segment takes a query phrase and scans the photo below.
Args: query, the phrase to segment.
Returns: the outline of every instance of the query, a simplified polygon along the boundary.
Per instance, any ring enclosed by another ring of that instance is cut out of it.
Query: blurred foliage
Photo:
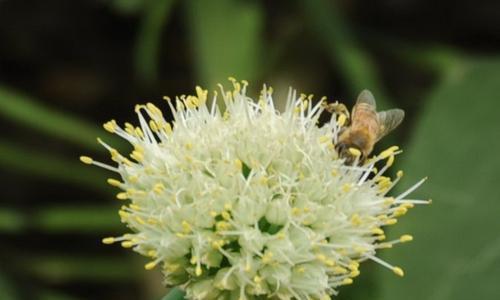
[[[431,207],[415,209],[392,233],[412,232],[416,239],[412,244],[390,252],[385,257],[405,267],[407,275],[402,279],[394,278],[390,272],[379,272],[381,295],[376,299],[426,299],[433,300],[498,299],[500,288],[497,283],[500,276],[500,240],[497,233],[500,229],[500,221],[491,213],[500,210],[500,191],[492,189],[496,182],[500,162],[497,158],[500,141],[496,138],[499,129],[497,116],[500,106],[498,95],[500,72],[500,58],[471,59],[450,69],[445,80],[431,93],[405,157],[404,169],[412,172],[406,182],[412,182],[420,176],[429,175],[430,179],[418,194],[432,196],[434,201]]]
[[[262,53],[263,43],[261,39],[263,22],[263,13],[261,5],[258,1],[245,1],[223,0],[214,1],[188,0],[186,4],[190,40],[193,46],[194,65],[202,85],[212,88],[219,82],[226,82],[228,75],[252,81],[256,79],[263,64]]]
[[[391,138],[409,143],[402,166],[409,176],[404,182],[409,183],[429,174],[430,180],[417,196],[436,199],[431,207],[414,209],[390,234],[414,232],[415,242],[387,252],[385,259],[405,268],[407,275],[402,280],[378,265],[367,263],[355,285],[344,288],[336,299],[496,299],[500,293],[495,280],[500,276],[500,243],[496,235],[500,222],[493,214],[498,208],[498,193],[493,190],[498,166],[497,151],[500,145],[496,138],[499,128],[497,119],[500,70],[500,60],[495,57],[478,57],[477,52],[487,51],[479,46],[466,47],[451,39],[442,39],[442,15],[451,13],[447,6],[427,8],[430,18],[435,12],[438,22],[425,29],[426,21],[413,21],[404,9],[422,8],[414,3],[369,3],[358,1],[301,0],[286,2],[235,0],[147,0],[77,1],[68,6],[66,2],[54,0],[27,7],[20,1],[7,0],[0,3],[0,67],[0,115],[5,134],[0,140],[0,164],[5,186],[0,207],[0,299],[159,299],[166,291],[159,285],[159,272],[146,276],[134,255],[117,248],[98,245],[101,237],[123,232],[110,188],[105,186],[105,171],[81,165],[77,160],[79,152],[104,153],[95,140],[100,135],[120,150],[125,144],[94,125],[106,118],[131,118],[124,111],[132,110],[132,102],[151,96],[158,100],[165,91],[186,92],[183,88],[200,84],[212,89],[229,76],[250,80],[256,87],[267,80],[280,81],[273,75],[295,72],[297,88],[309,87],[308,82],[317,82],[319,91],[350,101],[361,89],[368,88],[373,91],[381,108],[399,106],[408,110],[406,126]],[[479,41],[477,32],[488,43],[489,27],[481,27],[481,20],[499,20],[492,15],[497,9],[453,4],[462,25],[473,33],[472,43]],[[80,82],[82,77],[72,78],[67,66],[80,71],[90,66],[94,77],[108,80],[109,93],[92,94],[92,89],[71,90],[65,84]],[[179,299],[182,294],[177,288],[163,300]],[[59,71],[64,75],[52,82],[49,70]],[[79,117],[72,109],[76,103],[86,118]],[[449,26],[451,32],[466,33]],[[500,32],[491,22],[492,32]],[[464,14],[476,22],[464,20]],[[55,40],[56,33],[65,38]]]

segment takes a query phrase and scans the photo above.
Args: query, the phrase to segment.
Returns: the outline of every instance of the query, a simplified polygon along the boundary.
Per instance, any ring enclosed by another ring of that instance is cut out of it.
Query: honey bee
[[[345,165],[352,165],[358,158],[358,163],[362,163],[366,160],[373,149],[375,144],[382,138],[398,126],[402,121],[404,117],[404,111],[400,109],[393,109],[377,112],[375,99],[371,92],[367,90],[363,90],[359,95],[355,104],[352,110],[349,126],[343,128],[340,133],[337,145],[335,147],[340,157],[345,159]]]

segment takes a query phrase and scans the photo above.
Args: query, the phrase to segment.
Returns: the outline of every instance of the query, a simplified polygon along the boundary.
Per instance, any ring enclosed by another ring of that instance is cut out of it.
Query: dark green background
[[[114,117],[120,122],[135,121],[134,103],[151,101],[166,109],[161,96],[191,93],[197,83],[212,90],[229,76],[250,80],[253,93],[264,83],[272,84],[278,97],[291,85],[304,92],[341,100],[351,105],[359,90],[366,88],[373,91],[381,108],[402,107],[408,115],[402,127],[389,136],[378,149],[396,142],[405,150],[393,169],[406,171],[399,192],[426,175],[430,178],[414,197],[433,200],[433,205],[415,208],[388,232],[392,238],[404,233],[414,234],[414,242],[381,252],[383,258],[406,269],[406,276],[401,278],[373,263],[362,264],[360,278],[351,286],[342,288],[339,299],[401,300],[441,300],[500,299],[500,120],[500,3],[496,1],[356,1],[297,0],[293,1],[203,0],[102,0],[74,1],[56,0],[32,1],[2,0],[0,4],[0,169],[1,182],[0,213],[0,299],[159,299],[166,293],[158,271],[144,272],[144,259],[130,251],[100,244],[101,237],[123,233],[125,229],[119,222],[114,190],[105,183],[108,172],[83,166],[78,160],[79,154],[89,154],[104,161],[108,155],[94,141],[98,135],[123,150],[128,146],[101,130],[100,124]]]

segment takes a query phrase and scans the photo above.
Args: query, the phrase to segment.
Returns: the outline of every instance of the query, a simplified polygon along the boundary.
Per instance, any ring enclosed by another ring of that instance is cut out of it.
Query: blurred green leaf
[[[183,300],[186,293],[179,288],[177,287],[174,288],[173,288],[167,293],[168,294],[161,299],[163,300]]]
[[[23,215],[19,212],[13,209],[4,208],[0,207],[0,232],[17,232],[21,230],[26,225],[26,221]]]
[[[12,286],[10,282],[5,275],[1,272],[0,273],[0,299],[5,300],[13,300],[18,299],[17,295],[16,295],[14,287]]]
[[[208,1],[200,0],[189,0],[185,2],[187,9],[191,41],[194,54],[198,77],[202,84],[210,89],[214,88],[216,83],[226,82],[228,76],[233,76],[239,79],[253,80],[257,78],[263,62],[261,56],[263,17],[263,12],[259,2],[255,1],[243,1],[221,0]]]
[[[115,9],[122,13],[127,14],[131,14],[136,13],[140,11],[144,8],[145,2],[145,0],[112,0],[112,4]]]
[[[162,30],[167,22],[175,0],[149,0],[143,4],[145,4],[144,14],[136,43],[135,67],[140,78],[146,83],[150,83],[156,80],[158,75],[159,56],[160,50],[160,45]]]
[[[380,81],[374,62],[370,57],[357,42],[353,33],[350,29],[335,1],[321,0],[301,0],[302,7],[306,15],[308,22],[319,38],[324,45],[334,65],[340,69],[353,96],[357,96],[360,91],[364,89],[368,89],[372,91],[376,98],[378,103],[381,108],[388,108],[391,102]]]
[[[92,124],[70,115],[45,106],[38,101],[16,91],[0,85],[0,114],[7,118],[24,125],[32,129],[82,146],[89,149],[93,149],[102,150],[102,147],[96,143],[96,137],[108,134]],[[110,135],[105,138],[111,141],[114,145],[118,145],[122,141]]]
[[[498,182],[500,163],[498,156],[500,148],[498,113],[500,109],[499,93],[500,58],[476,59],[455,67],[443,83],[431,94],[419,123],[413,140],[405,156],[404,169],[411,175],[406,184],[426,175],[430,178],[424,187],[415,194],[434,198],[434,204],[429,207],[417,208],[404,218],[391,234],[413,233],[415,237],[414,243],[393,249],[383,256],[392,263],[403,266],[407,274],[401,280],[385,269],[380,271],[381,294],[377,299],[390,300],[411,299],[442,300],[498,299],[500,292],[498,281],[500,277],[500,219],[498,215],[500,208],[500,191],[495,188]]]
[[[78,255],[68,256],[61,255],[59,256],[33,256],[24,258],[20,266],[25,273],[40,277],[47,281],[56,282],[81,281],[88,280],[108,282],[127,281],[136,279],[141,273],[141,267],[131,261],[118,257],[99,257],[95,256],[91,257],[77,256]],[[96,243],[101,242],[96,240]]]
[[[71,161],[52,155],[46,154],[31,150],[27,150],[22,146],[17,145],[0,140],[0,165],[6,170],[14,172],[23,172],[23,175],[27,173],[31,175],[41,176],[45,178],[73,184],[82,185],[104,191],[109,192],[109,188],[104,183],[105,175],[107,171],[103,171],[97,167],[84,165],[78,161],[77,157]]]
[[[105,206],[74,206],[72,207],[59,207],[45,208],[39,211],[32,216],[33,224],[38,230],[55,233],[67,232],[78,233],[94,233],[116,231],[122,229],[121,223],[117,213],[117,208]]]
[[[62,293],[58,291],[48,290],[40,290],[42,291],[37,291],[37,299],[40,300],[73,300],[80,299]]]

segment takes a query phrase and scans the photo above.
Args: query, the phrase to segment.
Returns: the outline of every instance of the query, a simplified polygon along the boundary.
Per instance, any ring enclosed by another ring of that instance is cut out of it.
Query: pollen
[[[360,157],[362,153],[361,152],[361,151],[355,148],[349,148],[349,152],[352,153],[350,154],[356,157]]]

